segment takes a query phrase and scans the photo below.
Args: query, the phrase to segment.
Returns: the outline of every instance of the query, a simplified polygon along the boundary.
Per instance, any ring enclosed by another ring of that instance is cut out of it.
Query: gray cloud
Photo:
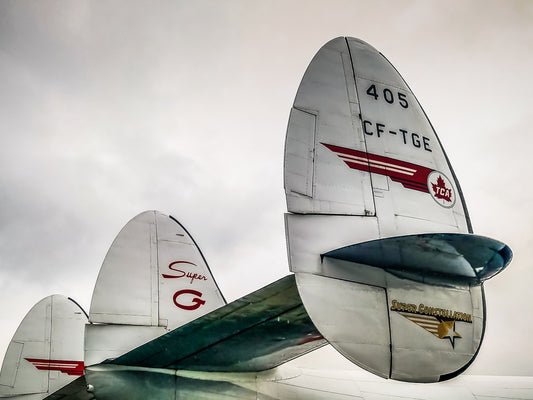
[[[182,1],[40,2],[20,0],[0,2],[0,188],[0,302],[7,311],[1,315],[0,355],[25,312],[40,298],[57,291],[75,298],[87,309],[99,266],[115,235],[130,218],[145,209],[158,209],[179,218],[198,241],[227,299],[234,299],[288,273],[283,226],[282,156],[288,112],[303,72],[319,47],[331,38],[342,35],[361,37],[383,52],[403,75],[425,108],[447,150],[465,192],[476,232],[507,241],[515,251],[515,261],[507,271],[486,286],[489,305],[489,332],[474,373],[533,374],[530,359],[527,282],[531,281],[530,258],[532,176],[528,154],[531,143],[529,132],[533,31],[533,4],[527,1],[351,1],[311,2]]]

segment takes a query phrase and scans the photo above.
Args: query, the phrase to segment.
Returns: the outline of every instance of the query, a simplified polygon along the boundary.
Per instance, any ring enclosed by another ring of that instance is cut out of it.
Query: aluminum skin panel
[[[352,38],[346,38],[351,54],[361,113],[360,121],[364,135],[373,183],[386,177],[388,188],[381,185],[374,185],[376,208],[382,237],[412,233],[429,232],[432,225],[435,232],[468,232],[468,223],[462,194],[435,131],[413,93],[397,71],[382,54],[365,42]]]
[[[115,323],[137,325],[153,325],[152,316],[152,304],[154,300],[152,296],[152,270],[157,268],[155,256],[155,229],[155,215],[151,212],[141,214],[129,221],[117,236],[107,253],[99,273],[93,293],[89,314],[89,318],[92,323]]]
[[[481,290],[472,289],[468,286],[451,288],[427,285],[415,282],[410,282],[390,276],[387,287],[388,304],[391,338],[391,354],[392,358],[391,379],[420,382],[435,382],[469,364],[480,346],[483,332],[484,316],[484,309],[474,309],[472,304],[481,302]]]
[[[330,143],[365,151],[364,138],[359,120],[359,107],[348,46],[345,41],[336,39],[326,44],[314,57],[303,77],[296,96],[289,120],[286,139],[284,169],[285,189],[288,208],[290,212],[305,213],[358,215],[367,216],[375,214],[369,173],[365,171],[351,171],[337,161],[337,157],[320,143]]]
[[[286,163],[292,167],[286,171],[286,184],[295,195],[294,201],[299,198],[296,194],[311,198],[313,197],[313,191],[314,171],[313,158],[315,141],[316,115],[293,108],[291,111],[288,130],[295,133],[287,137],[286,146]]]
[[[85,327],[85,341],[84,345],[85,365],[95,365],[107,359],[112,359],[120,356],[134,349],[140,345],[148,342],[168,332],[166,328],[162,327],[108,324],[87,324]]]
[[[338,248],[348,246],[354,243],[365,242],[379,237],[377,219],[373,217],[349,216],[315,215],[285,214],[286,236],[290,270],[294,272],[303,272],[320,274],[324,271],[321,255]]]
[[[170,330],[194,319],[225,304],[224,300],[202,254],[186,230],[174,219],[156,211],[147,211],[130,220],[116,237],[105,258],[98,277],[93,294],[89,316],[90,322],[97,323],[156,326],[162,326]]]
[[[158,299],[159,311],[158,321],[160,326],[166,326],[168,331],[187,323],[205,314],[226,304],[225,300],[201,252],[195,242],[182,225],[172,218],[158,213],[158,237],[159,295]]]
[[[195,319],[225,304],[224,299],[199,248],[184,227],[172,217],[156,211],[147,211],[138,215],[128,222],[116,237],[105,258],[98,277],[93,294],[89,316],[90,321],[95,325],[88,326],[86,332],[85,356],[90,365],[115,357]]]
[[[297,278],[298,290],[313,322],[319,327],[321,334],[342,354],[352,362],[382,377],[389,377],[391,363],[389,321],[387,306],[387,296],[384,288],[324,277],[312,274],[298,273]]]
[[[351,400],[358,399],[365,400],[414,399],[437,400],[453,399],[458,400],[491,399],[533,399],[533,381],[532,377],[492,376],[463,376],[451,381],[435,384],[421,384],[401,382],[379,378],[359,370],[337,370],[303,369],[286,366],[259,373],[224,373],[181,370],[181,371],[133,368],[109,365],[102,365],[88,368],[87,375],[95,384],[94,393],[98,400],[144,400],[148,398],[166,400],[184,399],[225,400],[231,399],[270,400],[276,399],[285,400]]]
[[[83,374],[83,338],[84,326],[87,321],[85,313],[76,303],[61,295],[53,295],[43,299],[34,306],[23,319],[15,333],[6,353],[0,374],[0,397],[24,396],[29,394],[32,399],[43,399],[50,393],[54,392]]]
[[[295,272],[302,301],[318,330],[344,356],[378,375],[401,380],[426,382],[448,379],[463,371],[476,355],[484,333],[484,308],[482,282],[504,269],[512,257],[510,249],[500,242],[472,235],[468,214],[459,184],[433,127],[414,95],[401,76],[385,57],[370,45],[358,39],[341,37],[331,40],[319,50],[306,71],[296,97],[287,132],[285,167],[285,186],[288,210],[285,220],[289,263],[291,271]],[[453,326],[463,324],[463,315],[469,315],[460,340]],[[418,307],[422,304],[451,312],[444,315]],[[409,310],[397,313],[392,301],[409,305]],[[375,330],[377,343],[368,340]],[[402,300],[402,296],[414,301]]]

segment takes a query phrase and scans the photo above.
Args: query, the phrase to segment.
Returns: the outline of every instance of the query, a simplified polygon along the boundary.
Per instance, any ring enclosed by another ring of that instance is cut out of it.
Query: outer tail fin
[[[285,163],[285,187],[289,212],[304,214],[352,215],[375,217],[373,234],[367,233],[368,238],[386,237],[401,234],[442,231],[466,232],[470,230],[466,208],[459,185],[438,138],[424,112],[412,92],[399,74],[383,55],[365,42],[352,38],[336,38],[321,48],[310,64],[301,82],[290,116],[286,142]]]
[[[82,309],[72,300],[60,295],[54,295],[45,298],[35,305],[24,318],[17,330],[7,350],[0,374],[0,397],[12,397],[28,399],[42,399],[84,374],[83,349],[84,326],[87,321],[86,315]]]
[[[296,273],[298,289],[307,312],[322,335],[348,359],[381,376],[410,381],[432,381],[446,379],[463,371],[476,355],[482,340],[485,324],[485,308],[482,282],[504,268],[511,259],[511,250],[501,242],[472,235],[467,210],[458,182],[437,136],[420,105],[406,83],[385,57],[365,42],[351,38],[336,38],[322,47],[311,62],[302,80],[290,115],[285,150],[285,187],[287,202],[286,228],[290,268]]]
[[[86,365],[95,364],[109,358],[114,358],[152,339],[189,322],[225,304],[225,301],[197,245],[182,225],[173,218],[156,211],[147,211],[140,214],[127,223],[117,236],[106,256],[96,283],[90,308],[89,319],[92,324],[87,327],[86,338]]]

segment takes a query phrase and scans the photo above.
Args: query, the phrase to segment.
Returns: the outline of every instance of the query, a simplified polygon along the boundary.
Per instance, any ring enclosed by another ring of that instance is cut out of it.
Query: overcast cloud
[[[466,198],[475,232],[502,240],[512,247],[516,257],[508,270],[487,283],[488,325],[484,346],[471,372],[491,374],[533,374],[531,333],[533,306],[528,294],[532,280],[533,172],[531,157],[533,3],[529,1],[266,1],[48,1],[4,0],[0,2],[0,327],[0,358],[22,318],[32,305],[52,292],[74,297],[87,311],[99,267],[115,235],[130,218],[149,208],[171,214],[183,223],[201,247],[227,300],[235,299],[288,273],[283,222],[285,207],[282,178],[283,147],[288,114],[303,73],[314,54],[327,41],[340,35],[359,37],[380,50],[400,71],[426,110],[452,162]],[[345,365],[323,350],[318,354],[334,366]]]

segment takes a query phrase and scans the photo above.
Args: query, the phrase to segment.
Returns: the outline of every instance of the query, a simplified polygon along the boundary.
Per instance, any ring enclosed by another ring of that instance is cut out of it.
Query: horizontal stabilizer
[[[304,309],[296,287],[294,276],[290,275],[170,332],[141,346],[118,358],[105,363],[131,366],[209,371],[224,371],[228,372],[259,371],[272,368],[317,348],[327,344],[315,327]]]
[[[439,233],[402,236],[371,241],[345,247],[325,253],[323,256],[381,268],[397,276],[417,281],[444,283],[451,282],[469,284],[477,284],[494,276],[506,267],[512,258],[512,252],[508,246],[496,240],[471,234],[455,234]]]

